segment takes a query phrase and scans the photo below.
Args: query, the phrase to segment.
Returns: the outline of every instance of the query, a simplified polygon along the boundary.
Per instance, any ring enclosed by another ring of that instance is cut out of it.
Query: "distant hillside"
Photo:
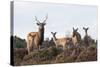
[[[21,39],[21,38],[17,36],[13,36],[13,48],[25,48],[26,47],[26,43],[25,39]]]

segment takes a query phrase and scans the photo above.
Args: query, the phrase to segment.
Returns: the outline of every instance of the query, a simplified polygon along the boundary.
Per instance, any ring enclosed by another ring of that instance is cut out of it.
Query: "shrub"
[[[63,63],[68,62],[66,63],[71,62],[75,62],[90,61],[96,61],[97,59],[97,49],[95,45],[91,45],[87,47],[87,48],[83,46],[79,46],[71,48],[67,48],[64,50],[60,48],[55,48],[57,47],[53,46],[47,48],[43,48],[39,50],[35,50],[32,52],[28,54],[27,55],[27,50],[24,48],[20,49],[22,48],[14,49],[14,61],[15,65],[22,65],[37,64],[46,64],[50,63],[48,64],[53,63]]]
[[[13,48],[26,48],[26,43],[25,39],[21,39],[20,37],[14,36],[13,37]]]
[[[25,48],[18,48],[14,49],[14,65],[21,65],[19,64],[23,61],[23,57],[26,55],[27,55],[28,52],[27,51]]]
[[[67,50],[65,53],[65,51],[60,54],[56,57],[55,63],[61,63],[70,62],[74,62],[77,57],[74,53],[74,55],[70,55],[72,54],[72,51]]]
[[[60,49],[58,49],[56,47],[51,47],[47,49],[42,49],[38,51],[38,50],[36,50],[25,56],[24,56],[23,60],[27,62],[28,65],[28,62],[30,60],[32,61],[33,60],[33,62],[35,62],[36,64],[41,64],[41,63],[50,63],[50,61],[55,57],[61,52]],[[34,63],[31,63],[34,64]],[[31,60],[31,59],[33,59]],[[24,64],[24,63],[23,64]],[[26,64],[26,63],[25,63]]]
[[[93,46],[89,46],[86,50],[82,51],[77,58],[76,62],[77,61],[79,62],[84,61],[96,61],[97,59],[97,48],[96,48]]]
[[[56,63],[61,63],[65,62],[65,57],[64,52],[60,54],[56,57],[55,62]]]

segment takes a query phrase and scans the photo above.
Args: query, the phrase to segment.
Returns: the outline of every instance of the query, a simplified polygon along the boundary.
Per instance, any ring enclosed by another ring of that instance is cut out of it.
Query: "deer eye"
[[[39,25],[39,23],[35,23],[38,25]]]

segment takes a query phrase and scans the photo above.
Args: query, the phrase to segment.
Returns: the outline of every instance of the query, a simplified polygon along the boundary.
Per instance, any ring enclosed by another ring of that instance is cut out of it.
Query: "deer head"
[[[76,35],[78,28],[76,30],[73,26],[73,37]]]
[[[44,30],[44,26],[47,24],[45,23],[48,17],[48,14],[43,22],[40,22],[35,15],[35,20],[38,22],[36,24],[38,25],[40,30]]]
[[[54,32],[52,32],[50,33],[54,36],[52,37],[55,37],[57,32],[52,33]]]
[[[87,28],[83,27],[83,31],[84,29],[87,36],[87,30],[90,28]]]

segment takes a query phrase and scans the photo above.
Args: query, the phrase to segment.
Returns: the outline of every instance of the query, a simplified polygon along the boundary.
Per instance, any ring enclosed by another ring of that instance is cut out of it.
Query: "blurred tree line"
[[[13,48],[25,48],[26,47],[26,43],[25,39],[21,39],[21,38],[17,36],[13,36]]]

